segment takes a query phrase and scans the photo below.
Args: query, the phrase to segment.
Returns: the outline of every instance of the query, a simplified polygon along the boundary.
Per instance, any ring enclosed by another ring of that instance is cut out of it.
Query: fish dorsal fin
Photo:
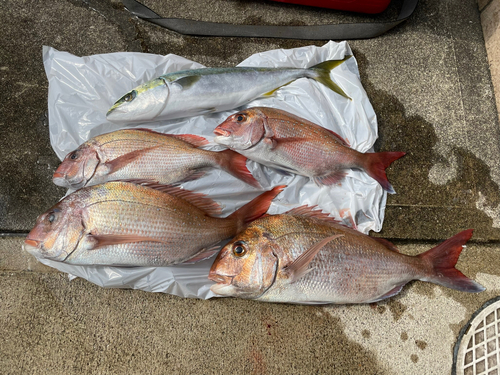
[[[195,147],[199,147],[209,144],[208,140],[203,137],[195,135],[189,134],[163,134],[174,138],[175,138],[179,139]]]
[[[298,257],[290,264],[288,266],[284,267],[283,271],[290,277],[290,283],[293,283],[313,270],[315,268],[308,268],[310,263],[317,254],[326,244],[335,239],[344,236],[343,234],[335,234],[337,235],[330,236],[320,241],[307,250]]]
[[[188,75],[190,76],[186,76],[179,78],[172,82],[174,84],[181,86],[184,90],[189,88],[197,82],[202,77],[199,75]]]
[[[195,193],[189,190],[186,190],[174,185],[170,185],[162,184],[157,181],[144,179],[122,179],[121,182],[126,182],[147,187],[176,197],[184,200],[195,206],[209,215],[213,216],[221,214],[222,210],[220,205],[204,194],[200,193]]]
[[[109,174],[116,172],[129,164],[141,156],[162,146],[156,146],[133,151],[120,156],[112,160],[105,163],[105,166],[108,168]]]
[[[329,214],[324,212],[320,210],[316,210],[317,206],[311,206],[303,205],[305,206],[296,207],[284,213],[295,216],[299,216],[319,219],[323,221],[339,224],[341,223],[333,217],[329,216]]]
[[[127,243],[144,242],[160,242],[164,243],[165,241],[149,237],[142,236],[136,235],[131,235],[109,234],[96,235],[88,234],[88,240],[94,245],[88,250],[95,250],[102,247],[123,244]]]
[[[400,252],[399,249],[395,248],[397,247],[389,241],[385,239],[376,237],[370,237],[372,238],[384,246],[388,249],[394,251],[398,253]]]
[[[204,146],[205,145],[209,143],[205,138],[200,136],[189,134],[167,134],[159,132],[146,128],[137,128],[133,130],[148,132],[156,134],[163,136],[168,136],[176,138],[188,143],[196,147]]]
[[[203,211],[207,214],[211,216],[217,215],[221,214],[222,210],[221,206],[216,202],[204,194],[192,192],[192,191],[183,189],[177,186],[169,185],[165,185],[154,182],[148,182],[144,183],[141,183],[141,185],[149,187],[162,192],[176,197],[184,200],[190,203]]]
[[[349,147],[350,147],[350,143],[342,137],[337,133],[330,129],[326,128],[324,128],[328,131],[343,145]]]
[[[163,133],[158,132],[148,128],[135,128],[130,130],[133,130],[152,133],[156,134],[163,135]]]

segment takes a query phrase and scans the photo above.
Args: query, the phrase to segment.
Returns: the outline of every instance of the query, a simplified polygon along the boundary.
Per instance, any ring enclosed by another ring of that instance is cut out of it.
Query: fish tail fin
[[[455,268],[455,266],[466,242],[472,237],[473,230],[469,229],[461,232],[452,237],[435,247],[417,256],[419,258],[430,267],[430,275],[421,280],[432,282],[443,286],[461,291],[475,293],[484,291],[485,289],[482,285],[466,277],[465,275]]]
[[[247,157],[246,157],[231,150],[224,150],[216,153],[216,162],[221,169],[235,177],[256,188],[261,188],[260,184],[253,176],[246,166]]]
[[[229,218],[235,220],[237,223],[238,231],[244,228],[249,223],[255,220],[264,215],[267,211],[273,199],[282,191],[286,188],[286,185],[280,185],[258,196],[251,201],[240,208],[228,217]]]
[[[363,168],[368,175],[374,179],[387,191],[391,194],[396,194],[392,186],[389,182],[386,175],[386,169],[391,163],[400,158],[406,154],[405,152],[381,152],[377,153],[365,153],[365,159]]]
[[[350,100],[353,100],[334,82],[333,82],[330,76],[330,72],[335,68],[353,56],[349,55],[343,58],[345,59],[337,60],[329,60],[313,66],[308,69],[316,73],[314,77],[311,77],[340,95]]]

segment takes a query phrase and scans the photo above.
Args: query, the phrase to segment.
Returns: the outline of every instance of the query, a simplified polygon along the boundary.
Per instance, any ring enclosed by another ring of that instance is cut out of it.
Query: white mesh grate
[[[456,375],[500,375],[500,300],[483,309],[472,321],[466,333],[462,338],[457,355],[457,368]]]

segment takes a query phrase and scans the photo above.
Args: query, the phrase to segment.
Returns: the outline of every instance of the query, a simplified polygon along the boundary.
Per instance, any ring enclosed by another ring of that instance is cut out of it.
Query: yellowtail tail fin
[[[350,100],[352,100],[340,87],[340,86],[333,82],[330,76],[330,71],[340,65],[351,57],[352,57],[350,54],[341,60],[331,60],[325,61],[310,68],[308,68],[316,73],[315,77],[311,77],[340,95]]]

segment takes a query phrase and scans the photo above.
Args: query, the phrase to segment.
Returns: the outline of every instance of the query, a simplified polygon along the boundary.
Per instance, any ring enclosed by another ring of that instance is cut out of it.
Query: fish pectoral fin
[[[187,89],[194,85],[194,84],[200,80],[201,76],[197,75],[194,75],[190,76],[185,76],[178,79],[172,82],[172,84],[180,85],[182,89]]]
[[[116,172],[129,164],[138,158],[147,153],[162,146],[160,145],[152,147],[136,150],[120,156],[110,161],[105,163],[106,168],[108,168],[109,174]]]
[[[268,137],[266,136],[263,140],[263,142],[271,146],[272,150],[280,146],[289,145],[287,144],[302,142],[306,141],[306,138],[299,137],[295,137],[279,138],[272,136],[273,137]]]
[[[344,236],[343,234],[335,234],[337,235],[330,236],[320,241],[307,250],[293,261],[290,265],[286,266],[283,270],[288,275],[290,279],[290,283],[293,283],[313,270],[315,268],[308,268],[311,262],[317,254],[326,244],[335,239]]]
[[[93,246],[87,250],[95,250],[102,247],[128,243],[143,242],[166,242],[159,239],[144,236],[134,235],[118,235],[114,234],[94,235],[90,234],[87,236],[89,241]]]
[[[209,258],[216,254],[220,249],[220,245],[215,245],[215,246],[208,248],[202,250],[193,257],[183,262],[183,264],[190,264],[198,262]]]

